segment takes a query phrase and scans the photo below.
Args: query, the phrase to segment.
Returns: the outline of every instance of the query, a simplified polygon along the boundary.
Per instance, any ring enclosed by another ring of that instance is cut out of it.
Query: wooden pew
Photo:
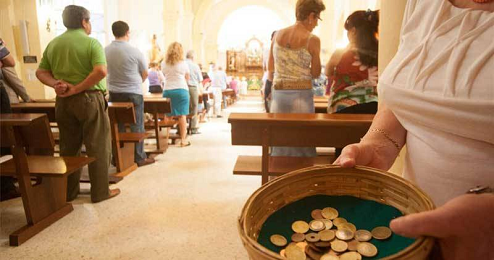
[[[111,176],[112,183],[121,180],[119,178],[127,175],[137,168],[137,164],[134,163],[134,155],[135,143],[142,141],[149,135],[145,133],[118,133],[118,123],[131,124],[136,122],[133,104],[129,102],[122,102],[114,103],[110,102],[108,105],[108,113],[110,120],[112,140],[113,153],[117,170],[117,173]],[[12,109],[14,113],[43,113],[48,115],[49,122],[56,122],[55,113],[55,102],[44,102],[42,103],[26,103],[12,104]],[[117,177],[116,180],[113,176]]]
[[[75,171],[92,162],[95,158],[79,157],[53,157],[54,142],[46,114],[0,114],[0,121],[1,134],[0,141],[1,147],[10,147],[14,158],[0,164],[0,176],[15,176],[18,181],[27,222],[25,226],[9,235],[10,246],[18,246],[73,210],[72,204],[66,202],[67,184],[67,176]],[[39,179],[34,186],[31,182],[31,176],[35,176]],[[37,155],[28,153],[35,150]]]
[[[269,147],[274,146],[303,147],[343,147],[349,144],[359,142],[368,130],[371,124],[374,115],[348,114],[284,114],[262,113],[231,113],[228,120],[231,126],[232,145],[262,146],[262,157],[242,156],[238,157],[233,173],[241,175],[262,175],[262,185],[268,181],[268,176],[277,176],[298,169],[320,164],[327,164],[332,162],[328,159],[320,158],[274,157],[269,156]]]
[[[171,118],[166,116],[167,113],[171,113],[171,104],[170,99],[155,95],[156,96],[146,95],[144,99],[144,112],[148,113],[153,115],[153,121],[145,124],[145,129],[152,129],[154,132],[154,136],[156,140],[156,149],[148,150],[144,150],[148,154],[159,154],[163,153],[167,150],[168,146],[169,132],[170,128],[174,126],[177,122]],[[166,128],[166,133],[162,133],[161,130],[162,128]]]

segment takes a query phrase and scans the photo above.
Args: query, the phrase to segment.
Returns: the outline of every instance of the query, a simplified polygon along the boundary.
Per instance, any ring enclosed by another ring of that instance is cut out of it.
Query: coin
[[[309,242],[318,242],[320,239],[319,235],[316,233],[307,233],[305,239]]]
[[[388,228],[383,226],[379,227],[377,227],[372,230],[371,232],[373,237],[380,240],[384,240],[388,238],[392,235],[392,231]]]
[[[356,252],[347,252],[339,256],[340,258],[340,260],[361,260],[363,256]]]
[[[332,220],[338,217],[338,213],[339,214],[337,210],[331,207],[327,207],[323,209],[321,213],[324,218]]]
[[[286,238],[280,235],[275,234],[270,237],[270,241],[275,245],[281,247],[285,246],[287,245],[287,241]]]
[[[348,247],[347,243],[343,241],[339,240],[334,240],[336,241],[331,242],[331,249],[335,251],[340,253],[346,251]]]
[[[329,241],[319,241],[321,242],[316,242],[314,245],[319,248],[326,248],[331,246]]]
[[[320,259],[320,258],[323,254],[323,252],[317,251],[313,249],[315,248],[311,247],[307,247],[305,251],[306,255],[310,257],[309,259]]]
[[[297,233],[300,233],[305,234],[308,230],[309,232],[309,224],[307,222],[303,221],[295,221],[292,225],[292,230]]]
[[[325,229],[328,230],[332,228],[333,226],[333,224],[331,220],[327,219],[323,219],[321,220],[325,225]]]
[[[318,233],[321,241],[330,241],[334,239],[335,237],[335,232],[332,230],[323,230]]]
[[[296,246],[305,251],[305,249],[308,245],[307,242],[299,242],[295,244],[297,245]]]
[[[353,239],[354,235],[354,234],[351,230],[347,229],[339,229],[341,230],[337,230],[335,234],[338,239],[343,240],[349,240]]]
[[[343,223],[347,223],[348,221],[346,219],[342,218],[335,218],[333,221],[333,225],[337,226],[337,227]]]
[[[359,241],[358,241],[354,239],[348,242],[348,250],[351,251],[357,251],[357,246],[358,248]]]
[[[358,245],[357,252],[366,257],[373,257],[377,255],[378,251],[376,247],[372,244],[368,242],[362,242]]]
[[[302,249],[296,245],[292,244],[290,244],[285,250],[285,254],[288,260],[304,260],[306,259],[306,255],[303,249]]]
[[[325,229],[325,223],[320,220],[312,220],[309,224],[311,230],[317,232]]]
[[[325,254],[322,256],[321,256],[320,260],[337,260],[341,259],[339,257],[334,255],[330,255],[328,252],[327,254]]]
[[[357,230],[355,225],[351,223],[347,223],[349,222],[345,223],[342,223],[337,226],[338,229],[346,229],[344,228],[351,230],[353,232],[355,232]]]
[[[285,258],[286,258],[285,249],[283,249],[280,251],[280,255]]]
[[[301,242],[305,240],[305,235],[301,233],[295,233],[291,236],[291,240],[294,242]]]
[[[357,230],[355,233],[355,239],[360,242],[366,242],[371,240],[372,238],[372,233],[366,230]]]
[[[311,212],[311,217],[316,220],[319,220],[324,219],[322,215],[322,210],[320,209],[316,209]]]

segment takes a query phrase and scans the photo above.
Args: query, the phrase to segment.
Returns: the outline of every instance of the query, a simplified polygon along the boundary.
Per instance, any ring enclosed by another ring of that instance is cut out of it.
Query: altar
[[[267,61],[267,57],[263,57],[264,51],[264,44],[260,40],[255,37],[253,37],[247,41],[244,49],[238,50],[227,50],[226,52],[227,62],[226,71],[229,76],[237,77],[242,80],[244,77],[248,84],[248,90],[259,90],[262,86],[262,78],[264,73],[263,66],[263,59]]]

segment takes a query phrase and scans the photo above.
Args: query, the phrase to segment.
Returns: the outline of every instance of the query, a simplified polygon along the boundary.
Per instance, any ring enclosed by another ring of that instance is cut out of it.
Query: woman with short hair
[[[172,111],[169,115],[178,117],[180,137],[180,141],[179,145],[182,147],[188,146],[192,143],[186,140],[187,133],[186,126],[186,117],[189,113],[189,92],[187,82],[190,76],[189,68],[184,59],[184,53],[182,45],[178,42],[174,42],[169,45],[166,55],[165,60],[162,65],[162,71],[165,77],[165,81],[163,97],[170,98],[171,102]]]
[[[315,113],[312,87],[312,79],[319,77],[321,73],[320,50],[320,39],[311,33],[318,24],[321,12],[326,9],[324,3],[320,0],[298,0],[296,6],[296,16],[297,20],[295,24],[289,27],[277,31],[272,42],[271,47],[268,66],[268,80],[273,81],[271,111],[273,113]],[[315,147],[305,147],[301,148],[289,147],[272,147],[271,156],[316,157],[316,152]]]

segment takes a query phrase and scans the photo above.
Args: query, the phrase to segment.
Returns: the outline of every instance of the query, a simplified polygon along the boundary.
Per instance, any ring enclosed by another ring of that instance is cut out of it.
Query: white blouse
[[[379,83],[379,95],[396,116],[407,131],[407,155],[405,159],[404,177],[415,183],[431,196],[437,207],[477,185],[489,185],[494,188],[494,13],[486,11],[457,8],[447,0],[408,0],[401,35],[401,44],[396,55],[383,73]]]

